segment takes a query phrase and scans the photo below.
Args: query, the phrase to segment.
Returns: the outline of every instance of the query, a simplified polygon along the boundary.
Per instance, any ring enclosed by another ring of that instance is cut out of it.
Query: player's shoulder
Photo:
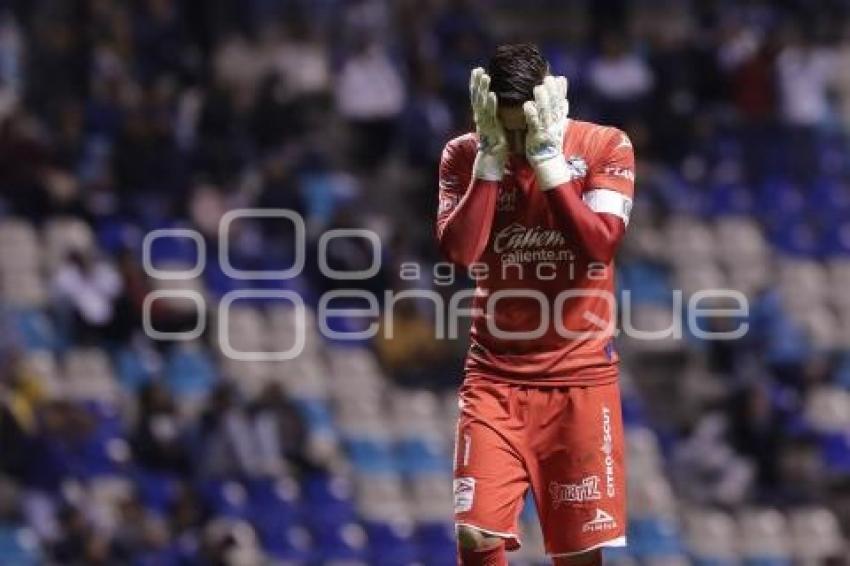
[[[446,144],[443,151],[444,158],[449,157],[474,156],[477,151],[478,141],[476,134],[473,132],[469,132],[450,139]]]
[[[617,127],[587,121],[575,120],[571,119],[569,128],[576,128],[577,137],[588,147],[597,150],[601,150],[606,147],[623,148],[631,148],[632,144],[627,134]]]

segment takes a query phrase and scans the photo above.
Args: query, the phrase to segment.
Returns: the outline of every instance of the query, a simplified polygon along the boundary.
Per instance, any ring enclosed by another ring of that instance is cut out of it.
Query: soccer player
[[[550,75],[547,62],[533,44],[516,44],[497,47],[486,68],[471,71],[470,92],[476,131],[448,141],[440,161],[437,236],[442,252],[451,261],[466,267],[476,283],[470,344],[459,399],[460,408],[455,455],[454,498],[460,565],[506,565],[506,551],[520,547],[517,521],[528,489],[535,499],[547,551],[557,565],[601,564],[601,548],[626,545],[625,479],[623,435],[618,384],[618,357],[612,345],[614,304],[613,257],[628,224],[633,195],[634,159],[630,139],[616,128],[568,119],[567,79]]]

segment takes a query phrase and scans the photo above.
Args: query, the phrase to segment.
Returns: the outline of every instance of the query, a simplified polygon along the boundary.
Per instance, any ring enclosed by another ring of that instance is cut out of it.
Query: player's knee
[[[554,558],[554,566],[602,566],[602,555],[600,550],[593,551],[571,556],[563,556]]]
[[[459,546],[465,550],[488,550],[497,547],[503,543],[502,539],[496,536],[490,535],[470,526],[460,525],[457,529],[457,537]]]

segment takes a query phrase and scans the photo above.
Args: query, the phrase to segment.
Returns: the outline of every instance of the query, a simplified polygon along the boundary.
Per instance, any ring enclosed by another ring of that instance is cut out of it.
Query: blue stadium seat
[[[706,200],[706,211],[709,216],[714,217],[733,215],[751,215],[754,209],[754,199],[752,193],[747,187],[736,184],[723,184],[712,187]]]
[[[675,525],[661,518],[641,518],[629,520],[628,536],[630,551],[636,556],[641,558],[679,556],[683,550],[683,543]]]
[[[832,472],[844,474],[850,474],[850,433],[844,432],[837,432],[835,433],[825,434],[820,441],[821,457],[826,468]]]
[[[152,377],[151,373],[145,366],[138,353],[133,349],[129,347],[125,347],[118,352],[115,358],[116,371],[118,379],[124,390],[131,392],[136,392],[143,386],[151,381]]]
[[[208,480],[201,488],[202,497],[214,515],[243,519],[248,519],[250,515],[250,509],[247,489],[242,483],[234,480]]]
[[[319,399],[293,399],[293,402],[306,422],[309,429],[315,433],[322,433],[331,432],[335,430],[333,419],[328,405],[326,401]]]
[[[311,563],[314,555],[313,538],[305,527],[294,524],[283,528],[265,531],[261,530],[259,534],[264,550],[274,559],[290,563]]]
[[[634,556],[630,551],[628,547],[611,547],[603,549],[603,563],[607,563],[607,561],[624,561],[635,558]]]
[[[34,308],[13,309],[9,314],[13,325],[13,330],[24,347],[28,350],[58,350],[66,341],[61,339],[56,327],[44,311]]]
[[[667,271],[661,267],[648,262],[640,261],[633,261],[619,266],[618,277],[621,289],[630,291],[632,305],[644,303],[666,305],[672,301],[672,292],[669,284]]]
[[[419,550],[412,525],[377,522],[366,522],[364,526],[369,540],[370,564],[385,566],[404,566],[419,561]]]
[[[443,522],[434,522],[420,523],[417,528],[417,534],[423,562],[428,566],[454,566],[456,562],[456,548],[454,523],[448,521]]]
[[[200,348],[193,348],[175,347],[168,355],[165,370],[169,386],[174,393],[179,396],[194,396],[206,394],[211,390],[217,378],[217,373],[213,363],[205,351]]]
[[[137,492],[141,501],[146,508],[161,514],[166,514],[177,498],[179,491],[179,482],[177,477],[169,474],[142,470],[138,470],[133,475]]]
[[[36,566],[42,563],[38,543],[33,532],[25,528],[15,525],[0,525],[0,564],[7,566]]]
[[[443,452],[440,446],[425,439],[414,438],[401,441],[396,446],[397,459],[400,471],[410,475],[425,474],[450,470],[450,459]]]
[[[347,479],[339,476],[333,476],[322,473],[315,473],[307,476],[302,482],[302,488],[305,499],[308,499],[317,505],[324,507],[344,504],[349,506],[352,496],[351,492],[352,488]]]
[[[349,522],[330,528],[314,529],[312,533],[316,544],[317,553],[321,562],[326,562],[334,560],[347,561],[355,560],[366,561],[369,555],[367,535],[362,526],[354,522]]]
[[[251,521],[262,540],[275,540],[280,534],[297,525],[300,514],[300,507],[297,488],[294,481],[290,479],[281,480],[261,479],[251,481],[247,484],[250,509],[249,513]]]
[[[349,456],[355,469],[360,472],[371,473],[378,473],[389,472],[398,470],[398,466],[393,454],[391,443],[374,439],[358,438],[353,438],[345,440],[345,444]]]
[[[129,463],[130,454],[123,422],[120,414],[115,407],[103,402],[90,401],[84,403],[84,407],[94,421],[94,428],[92,432],[71,457],[77,462],[78,473],[85,477],[91,477],[117,474],[122,472]]]

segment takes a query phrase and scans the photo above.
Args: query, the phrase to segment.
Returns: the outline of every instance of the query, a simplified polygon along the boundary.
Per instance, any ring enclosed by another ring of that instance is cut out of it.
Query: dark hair
[[[497,96],[500,103],[507,105],[520,105],[529,100],[533,100],[533,88],[542,82],[549,71],[549,65],[536,45],[529,43],[505,44],[497,47],[487,65],[487,72],[491,78],[490,88]]]

